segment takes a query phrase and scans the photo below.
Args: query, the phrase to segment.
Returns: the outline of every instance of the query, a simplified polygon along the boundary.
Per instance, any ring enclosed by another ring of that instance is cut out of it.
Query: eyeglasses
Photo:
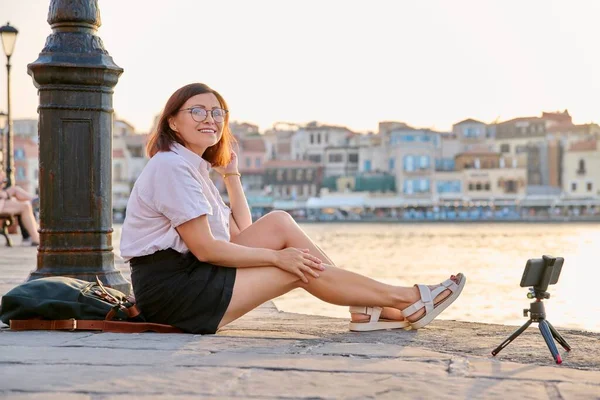
[[[228,110],[217,108],[211,110],[207,110],[203,108],[199,107],[192,107],[190,108],[182,109],[178,111],[189,111],[191,115],[193,120],[197,122],[202,122],[206,120],[209,112],[215,122],[220,123],[224,122],[225,117],[228,111]]]

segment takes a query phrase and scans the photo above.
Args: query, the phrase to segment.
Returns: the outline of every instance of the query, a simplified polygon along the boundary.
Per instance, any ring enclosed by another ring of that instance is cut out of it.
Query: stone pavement
[[[494,359],[489,352],[513,331],[516,327],[449,321],[436,321],[423,330],[348,333],[347,320],[280,312],[269,302],[215,335],[120,334],[75,332],[14,332],[0,329],[0,397],[19,399],[115,399],[202,398],[221,399],[238,398],[261,399],[287,398],[334,399],[474,398],[505,399],[600,399],[600,334],[558,328],[573,347],[573,352],[563,355],[564,365],[556,367],[535,324]],[[36,249],[17,246],[11,249],[0,247],[0,295],[27,278],[29,271],[35,269]],[[128,278],[127,267],[119,262],[118,266]]]

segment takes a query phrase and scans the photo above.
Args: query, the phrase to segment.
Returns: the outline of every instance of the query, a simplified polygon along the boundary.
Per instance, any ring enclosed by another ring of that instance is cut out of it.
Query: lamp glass
[[[1,34],[2,43],[4,51],[7,57],[10,57],[13,53],[17,35],[17,32],[7,31],[2,31]]]

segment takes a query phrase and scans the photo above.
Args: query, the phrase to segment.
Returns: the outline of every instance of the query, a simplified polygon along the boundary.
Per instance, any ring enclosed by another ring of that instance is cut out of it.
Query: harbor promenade
[[[419,331],[390,331],[353,334],[347,330],[347,320],[293,313],[279,312],[273,303],[268,303],[214,335],[119,334],[82,332],[12,332],[5,327],[0,330],[0,397],[14,399],[184,399],[199,398],[222,399],[369,399],[447,399],[600,399],[600,334],[558,328],[574,349],[563,356],[563,365],[556,367],[535,324],[494,359],[489,352],[513,331],[516,327],[440,320]],[[36,264],[36,248],[20,247],[16,237],[14,248],[0,247],[0,295],[23,281]],[[117,260],[117,267],[129,278],[128,267]]]

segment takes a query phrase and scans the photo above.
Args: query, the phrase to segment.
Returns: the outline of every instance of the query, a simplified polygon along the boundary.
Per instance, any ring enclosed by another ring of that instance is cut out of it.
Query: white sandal
[[[459,282],[457,285],[453,280],[449,279],[441,283],[440,286],[432,290],[427,285],[417,284],[420,293],[421,299],[401,311],[406,320],[411,315],[425,308],[425,314],[417,320],[409,323],[412,329],[419,329],[425,326],[431,322],[444,310],[458,298],[466,282],[466,278],[461,272],[456,276]],[[433,301],[438,295],[448,289],[453,293],[434,305]]]
[[[379,330],[396,329],[400,329],[409,327],[409,322],[405,320],[400,321],[396,320],[380,319],[380,316],[383,309],[380,307],[362,307],[352,306],[350,309],[350,313],[356,313],[369,315],[371,319],[367,322],[349,322],[349,330],[352,331],[362,332]]]

